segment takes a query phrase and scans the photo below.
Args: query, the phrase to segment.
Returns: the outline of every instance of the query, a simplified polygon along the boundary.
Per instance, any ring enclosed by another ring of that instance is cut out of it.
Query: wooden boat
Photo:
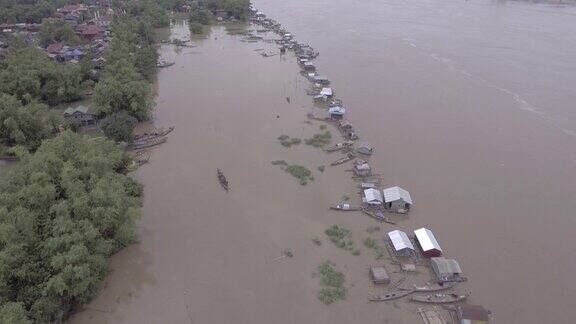
[[[326,149],[326,152],[332,152],[343,149],[344,148],[352,146],[355,143],[351,141],[348,141],[344,142],[338,143]]]
[[[381,210],[376,210],[373,212],[371,211],[366,208],[362,208],[362,212],[371,217],[379,221],[384,222],[395,225],[395,222],[391,221],[389,218],[385,217]]]
[[[359,207],[351,206],[350,204],[346,203],[340,203],[342,204],[332,205],[331,204],[330,209],[344,211],[358,211],[362,209],[363,208]]]
[[[159,138],[154,138],[146,141],[138,142],[140,143],[135,143],[130,146],[130,149],[137,150],[143,149],[151,147],[165,143],[168,139],[165,137],[157,137]]]
[[[226,178],[219,168],[217,170],[218,179],[221,186],[227,191],[228,191],[229,186],[228,182]]]
[[[441,293],[418,296],[413,296],[410,300],[412,301],[424,303],[437,304],[454,303],[462,301],[466,299],[471,293],[470,292],[463,294],[458,294],[454,293],[450,294],[439,294]]]
[[[145,133],[139,134],[134,135],[134,141],[146,140],[159,137],[165,136],[174,130],[175,128],[176,127],[172,126],[167,129],[162,128],[149,133]]]
[[[368,299],[370,301],[385,301],[397,299],[404,297],[412,293],[414,291],[412,290],[395,290],[381,295],[369,296]]]
[[[157,67],[162,68],[168,67],[173,65],[176,63],[174,62],[169,62],[165,60],[160,60],[159,62],[158,60]]]
[[[355,158],[356,156],[356,155],[352,153],[348,153],[346,156],[339,159],[331,163],[332,166],[334,166],[345,163]]]
[[[446,290],[451,288],[455,286],[457,282],[446,282],[441,284],[437,283],[427,283],[423,286],[419,286],[415,284],[413,287],[414,291],[419,292],[432,292]]]

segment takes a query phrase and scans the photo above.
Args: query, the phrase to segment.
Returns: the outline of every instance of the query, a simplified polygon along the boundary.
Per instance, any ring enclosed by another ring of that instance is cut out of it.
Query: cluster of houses
[[[66,63],[76,63],[84,57],[88,53],[92,53],[92,60],[96,68],[101,68],[106,62],[103,55],[110,46],[109,41],[110,30],[114,15],[113,9],[107,7],[108,3],[104,1],[104,5],[94,5],[89,7],[82,4],[68,5],[58,9],[56,15],[46,20],[64,22],[73,27],[76,34],[83,41],[84,45],[74,46],[67,46],[59,42],[49,44],[44,50],[48,56],[59,62]]]
[[[76,34],[82,41],[82,45],[72,46],[58,42],[51,43],[42,49],[49,57],[60,63],[76,63],[89,53],[91,53],[93,62],[96,68],[102,67],[106,62],[103,55],[109,47],[109,41],[110,29],[115,12],[111,9],[109,0],[94,0],[91,5],[77,4],[66,5],[58,9],[52,17],[46,18],[42,21],[55,22],[62,22],[71,26],[74,30]],[[0,32],[4,34],[18,34],[22,36],[27,43],[32,44],[35,42],[35,35],[40,29],[41,24],[27,23],[2,23],[0,26]]]

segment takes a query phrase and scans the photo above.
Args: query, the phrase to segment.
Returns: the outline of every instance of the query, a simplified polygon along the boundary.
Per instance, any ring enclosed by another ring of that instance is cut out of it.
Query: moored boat
[[[348,153],[346,156],[339,159],[331,163],[332,167],[333,166],[337,165],[342,164],[351,160],[355,158],[356,156],[356,155],[352,153]]]
[[[361,210],[361,207],[356,207],[351,205],[347,203],[340,203],[342,204],[332,205],[331,204],[330,209],[344,211],[357,211]]]
[[[457,282],[445,282],[440,284],[438,283],[427,283],[421,286],[419,286],[415,284],[413,287],[414,291],[419,292],[432,292],[446,290],[451,288],[455,286]]]
[[[413,296],[409,299],[412,301],[424,303],[438,304],[453,303],[459,302],[465,300],[469,295],[470,297],[471,292],[467,292],[469,293],[461,294],[452,293],[450,294],[443,294],[437,293],[438,294],[421,295]]]
[[[412,293],[414,291],[412,290],[396,290],[386,293],[386,294],[370,296],[368,298],[369,301],[385,301],[397,299],[404,297]]]
[[[348,141],[344,142],[338,143],[326,149],[326,152],[332,152],[343,149],[344,148],[352,146],[355,143],[352,141]]]
[[[159,137],[165,136],[174,130],[175,128],[176,127],[172,126],[167,129],[161,128],[157,130],[148,133],[148,132],[143,133],[134,135],[134,141],[148,140],[151,139]]]

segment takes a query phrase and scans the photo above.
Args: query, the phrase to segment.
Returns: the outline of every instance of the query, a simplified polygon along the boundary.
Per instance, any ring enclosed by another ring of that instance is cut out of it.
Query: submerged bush
[[[317,270],[319,274],[321,289],[318,293],[318,299],[325,304],[330,304],[336,302],[336,301],[345,299],[348,290],[344,287],[345,279],[344,274],[338,271],[334,268],[334,264],[329,261],[325,261],[319,266]]]
[[[305,140],[305,144],[317,148],[321,148],[330,143],[331,141],[331,133],[328,131],[323,132],[325,133],[319,134],[314,134],[312,138],[308,139]]]

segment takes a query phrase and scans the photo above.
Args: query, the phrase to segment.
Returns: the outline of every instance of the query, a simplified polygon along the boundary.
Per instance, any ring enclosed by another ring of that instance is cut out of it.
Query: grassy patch
[[[325,261],[319,266],[317,270],[319,275],[320,283],[322,287],[318,294],[318,299],[325,304],[331,304],[339,300],[345,299],[347,292],[345,285],[344,287],[345,279],[344,274],[338,271],[334,268],[334,264],[329,261]]]
[[[318,134],[313,135],[313,137],[305,140],[305,144],[317,148],[321,148],[330,143],[331,141],[331,134],[329,131],[325,131],[324,133]]]
[[[351,231],[341,226],[333,225],[333,226],[325,230],[325,234],[327,235],[331,242],[332,242],[339,248],[349,251],[355,255],[360,255],[359,251],[355,252],[357,249],[354,248],[354,242],[351,238]]]
[[[305,167],[300,165],[289,165],[286,161],[282,160],[276,160],[271,162],[271,164],[280,166],[283,170],[295,177],[298,178],[301,185],[305,185],[309,182],[314,180],[311,171]]]
[[[288,165],[284,170],[289,173],[293,176],[299,179],[299,183],[302,185],[306,185],[309,181],[313,181],[314,179],[312,176],[311,171],[305,167],[300,165]]]
[[[378,246],[377,242],[374,238],[370,237],[367,237],[363,242],[365,247],[370,248],[368,249],[373,249],[377,247]]]
[[[299,138],[291,138],[287,135],[282,135],[278,137],[278,139],[283,146],[286,147],[290,147],[293,145],[297,145],[301,143],[301,139]]]
[[[325,130],[326,129],[326,125],[320,125],[319,129],[320,127],[320,130]]]

